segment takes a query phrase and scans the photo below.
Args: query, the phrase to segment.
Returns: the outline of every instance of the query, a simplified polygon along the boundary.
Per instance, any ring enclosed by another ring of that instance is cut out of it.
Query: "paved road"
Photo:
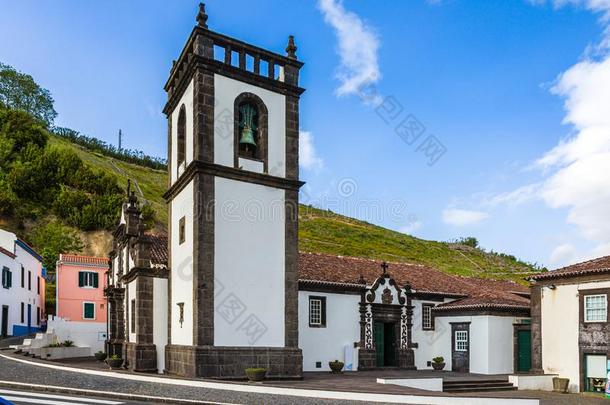
[[[364,402],[328,400],[316,398],[308,398],[232,391],[195,387],[177,386],[128,380],[123,380],[116,378],[82,374],[68,371],[49,369],[21,363],[0,357],[0,381],[4,381],[66,387],[109,392],[117,392],[140,395],[175,398],[200,401],[202,403],[237,404],[259,404],[272,405],[279,404],[312,405],[323,404],[360,405]],[[9,354],[5,352],[1,354]]]
[[[141,402],[125,401],[111,400],[81,396],[42,393],[37,391],[28,391],[0,389],[0,404],[3,404],[2,400],[7,401],[12,404],[17,405],[28,405],[32,404],[49,405],[146,405]],[[150,405],[150,403],[145,404]]]

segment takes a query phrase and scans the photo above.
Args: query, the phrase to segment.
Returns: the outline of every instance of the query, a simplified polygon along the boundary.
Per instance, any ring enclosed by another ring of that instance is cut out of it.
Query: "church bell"
[[[246,145],[246,146],[250,145],[254,147],[256,147],[256,141],[255,143],[253,132],[251,128],[247,126],[246,126],[242,129],[241,133],[241,137],[239,143],[242,145]]]

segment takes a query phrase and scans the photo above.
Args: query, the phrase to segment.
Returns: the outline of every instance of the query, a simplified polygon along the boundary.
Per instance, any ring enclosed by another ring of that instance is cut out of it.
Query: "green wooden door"
[[[518,331],[518,369],[517,371],[521,372],[525,372],[530,371],[531,367],[531,331],[527,330]]]
[[[376,353],[376,359],[377,367],[383,367],[385,359],[384,356],[385,349],[384,338],[384,324],[381,322],[374,322],[374,334]]]

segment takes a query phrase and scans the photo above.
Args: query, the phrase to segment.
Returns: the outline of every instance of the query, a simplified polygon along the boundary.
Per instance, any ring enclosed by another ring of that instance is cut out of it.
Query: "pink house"
[[[56,296],[56,315],[67,320],[78,322],[106,322],[107,316],[106,300],[104,296],[104,289],[107,284],[108,259],[68,254],[61,254],[57,263]]]

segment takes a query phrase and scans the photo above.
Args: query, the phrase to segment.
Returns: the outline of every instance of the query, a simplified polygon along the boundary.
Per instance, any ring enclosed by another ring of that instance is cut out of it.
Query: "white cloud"
[[[333,27],[337,36],[340,61],[337,76],[341,84],[337,91],[338,96],[357,94],[366,87],[377,82],[381,77],[377,53],[379,46],[379,41],[372,28],[365,23],[358,15],[345,9],[341,0],[319,0],[318,5],[324,16],[325,22]]]
[[[492,206],[498,204],[517,204],[539,198],[553,209],[567,209],[566,221],[576,226],[583,237],[595,245],[593,249],[582,251],[567,243],[557,246],[550,255],[550,261],[554,264],[562,264],[610,253],[610,114],[608,108],[610,102],[610,0],[550,0],[555,7],[570,5],[580,6],[602,14],[602,21],[605,25],[604,37],[598,45],[594,54],[586,50],[582,60],[558,76],[551,89],[552,93],[564,99],[565,116],[563,122],[572,128],[569,138],[560,140],[556,146],[535,161],[534,166],[542,170],[542,180],[538,183],[523,186],[516,190],[487,198],[483,203]],[[543,0],[531,0],[537,4],[547,3]]]
[[[556,247],[552,252],[549,258],[550,264],[556,267],[564,266],[572,263],[578,250],[574,246],[568,243],[564,243]]]
[[[313,135],[307,131],[300,131],[299,148],[299,166],[307,170],[319,171],[323,166],[323,160],[319,157],[317,155],[314,145]]]
[[[422,222],[418,220],[414,220],[406,225],[406,226],[400,228],[398,231],[402,233],[411,235],[422,227]]]
[[[472,225],[480,222],[484,220],[490,216],[485,212],[479,211],[475,211],[449,208],[442,211],[442,215],[443,221],[449,225],[460,226]]]
[[[535,183],[520,187],[515,190],[494,195],[483,200],[483,204],[492,207],[505,204],[506,205],[513,206],[525,203],[539,198],[539,190],[542,184],[538,183]]]

